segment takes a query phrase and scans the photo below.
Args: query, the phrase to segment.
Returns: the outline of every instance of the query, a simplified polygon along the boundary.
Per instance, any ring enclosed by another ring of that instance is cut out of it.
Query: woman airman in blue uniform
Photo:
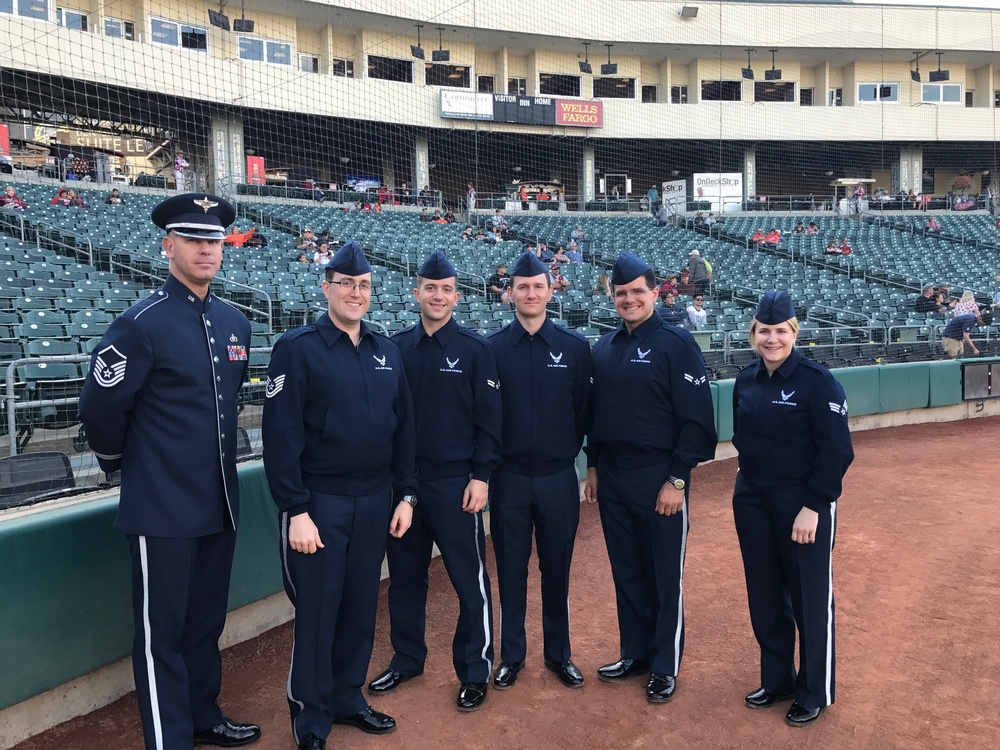
[[[752,626],[761,650],[761,687],[745,697],[746,706],[762,709],[793,698],[785,720],[794,727],[812,724],[835,699],[834,608],[832,564],[837,504],[844,476],[854,457],[847,418],[847,404],[843,389],[825,367],[805,358],[793,348],[799,327],[791,299],[786,291],[769,291],[762,297],[749,331],[750,342],[761,358],[738,374],[734,389],[734,444],[739,452],[739,466],[733,498],[735,521],[743,558]],[[796,627],[799,635],[799,666],[795,666]]]

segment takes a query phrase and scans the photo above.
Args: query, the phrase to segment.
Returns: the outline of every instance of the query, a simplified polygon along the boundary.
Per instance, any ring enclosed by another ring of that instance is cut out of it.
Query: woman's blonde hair
[[[753,318],[748,331],[748,338],[751,348],[756,352],[758,351],[755,339],[756,330],[760,325],[764,325],[757,318]],[[783,323],[787,324],[794,334],[797,336],[799,329],[799,323],[796,317],[792,317]]]
[[[970,290],[965,290],[960,300],[962,303],[974,302],[975,296],[974,298],[974,293]]]

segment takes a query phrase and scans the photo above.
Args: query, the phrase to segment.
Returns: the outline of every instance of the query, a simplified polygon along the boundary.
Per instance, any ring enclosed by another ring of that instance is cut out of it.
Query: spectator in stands
[[[954,305],[953,312],[955,316],[971,314],[979,318],[980,314],[980,309],[978,305],[975,301],[974,293],[970,290],[965,290],[959,301]]]
[[[502,236],[496,231],[492,227],[487,230],[485,237],[483,241],[490,245],[494,245],[502,240]]]
[[[692,326],[699,328],[703,327],[707,325],[707,311],[703,309],[704,298],[703,294],[699,293],[694,295],[691,305],[686,310],[688,321]]]
[[[570,239],[578,243],[580,243],[586,240],[586,236],[580,225],[578,225],[570,232]]]
[[[67,193],[67,198],[68,202],[66,205],[73,207],[85,208],[86,206],[85,202],[82,197],[80,197],[74,189],[69,189]]]
[[[507,224],[499,208],[497,209],[494,215],[490,220],[495,232],[502,233],[507,230]]]
[[[664,281],[659,288],[659,295],[662,301],[666,302],[666,297],[670,295],[676,298],[678,295],[678,291],[676,283],[676,274],[672,273],[668,273]]]
[[[762,228],[758,228],[755,232],[751,237],[751,242],[756,245],[759,245],[764,243],[766,236]]]
[[[781,232],[776,228],[772,228],[767,234],[764,239],[765,244],[773,245],[778,246],[781,242]]]
[[[269,244],[266,238],[255,226],[252,227],[253,233],[245,242],[244,247],[249,248],[265,248]]]
[[[296,257],[295,262],[304,264],[309,265],[311,262],[307,256],[307,254],[301,251]]]
[[[27,208],[27,204],[25,200],[17,194],[16,189],[12,186],[6,186],[3,196],[0,196],[0,208],[11,210],[23,210]]]
[[[106,200],[106,204],[111,205],[123,205],[124,203],[123,197],[121,195],[118,188],[113,188],[111,192],[108,196]]]
[[[320,270],[325,269],[333,257],[326,242],[320,242],[314,255],[313,262]]]
[[[942,229],[942,227],[935,216],[931,215],[928,219],[925,225],[925,231],[930,232],[940,232]]]
[[[427,208],[423,208],[418,218],[420,222],[429,222],[433,221],[433,217],[429,214]]]
[[[655,217],[659,208],[659,194],[654,184],[647,192],[647,198],[649,206],[649,210]]]
[[[253,228],[246,232],[241,232],[239,226],[234,226],[232,231],[227,235],[223,244],[235,247],[243,247],[248,239],[257,231]]]
[[[799,221],[795,227],[793,231],[794,234],[806,234],[806,229],[803,222]]]
[[[710,212],[708,216],[705,219],[704,224],[706,229],[710,231],[712,226],[718,223],[718,218],[714,216],[714,212]]]
[[[475,233],[471,225],[467,225],[461,234],[460,237],[461,240],[471,240],[475,239]]]
[[[819,230],[818,226],[814,221],[810,221],[806,228],[806,234],[816,234]]]
[[[470,181],[467,185],[467,206],[470,213],[474,212],[476,208],[476,191],[472,183]]]
[[[703,294],[709,289],[711,274],[705,260],[698,250],[693,250],[690,254],[687,269],[689,276],[690,283],[696,287],[699,293]]]
[[[840,249],[836,245],[835,240],[830,240],[825,248],[823,252],[826,255],[840,255]]]
[[[940,303],[935,293],[935,288],[934,284],[926,284],[922,289],[922,293],[916,299],[914,305],[914,310],[921,313],[936,312],[946,312],[946,307]]]
[[[444,215],[444,219],[446,223],[455,223],[455,215],[451,209],[448,209]]]
[[[844,237],[841,243],[838,248],[839,252],[843,255],[848,255],[852,254],[852,248],[847,237]]]
[[[68,206],[70,205],[68,194],[68,189],[61,186],[51,200],[51,205]]]
[[[583,262],[583,257],[576,240],[571,240],[570,245],[566,252],[569,262],[573,264],[578,264]]]
[[[481,226],[477,225],[474,236],[474,239],[478,241],[484,241],[487,239],[487,235],[484,230]]]
[[[694,218],[693,223],[695,229],[701,229],[704,225],[705,221],[703,213],[699,211]]]
[[[497,265],[496,273],[491,276],[488,282],[490,293],[490,300],[494,303],[509,303],[509,289],[511,280],[507,272],[507,267],[505,263],[501,263]]]
[[[553,261],[556,263],[571,263],[570,258],[569,258],[563,245],[559,245],[556,250],[553,256]]]
[[[920,206],[920,200],[919,195],[914,188],[910,188],[906,196],[909,207],[913,210],[917,210]]]
[[[994,227],[995,229],[1000,230],[1000,219],[997,219],[994,223]]]
[[[609,276],[606,272],[599,275],[598,280],[591,293],[595,296],[603,296],[611,298],[612,294]],[[1000,276],[997,276],[998,280],[1000,280]],[[1000,293],[998,293],[998,298],[1000,298]]]
[[[1000,307],[1000,289],[994,294],[992,302],[991,308],[995,308]],[[996,275],[993,280],[1000,285],[1000,275]]]
[[[553,251],[549,249],[545,241],[539,241],[536,251],[536,256],[544,263],[550,263],[554,257]]]
[[[529,200],[527,191],[524,185],[520,185],[518,192],[518,196],[521,203],[521,207],[522,211],[529,211]]]
[[[298,239],[296,243],[296,249],[308,252],[313,252],[316,250],[318,243],[311,227],[307,226],[304,230],[302,235]]]
[[[178,192],[184,192],[185,186],[185,174],[191,164],[185,159],[184,151],[177,149],[173,164],[173,170],[175,181],[175,186]]]
[[[689,315],[687,310],[676,303],[674,294],[668,293],[663,298],[663,304],[660,310],[661,317],[668,323],[674,325],[682,325],[689,320]]]
[[[552,290],[559,293],[564,292],[571,287],[571,283],[566,276],[562,274],[560,267],[558,263],[552,263],[550,271],[550,277]]]
[[[964,352],[965,344],[969,345],[976,357],[981,353],[975,345],[971,338],[970,333],[975,326],[989,326],[992,322],[992,316],[989,312],[983,315],[979,316],[970,314],[958,315],[954,317],[946,324],[942,333],[942,346],[946,354],[953,359],[960,357]]]
[[[956,300],[950,298],[950,286],[948,282],[942,282],[937,285],[936,291],[939,299],[939,303],[948,307],[954,307],[956,303]]]
[[[433,194],[428,185],[425,185],[419,193],[418,205],[425,206],[434,205]]]
[[[444,224],[448,223],[447,221],[441,213],[440,209],[436,209],[433,218],[433,222],[437,224]]]

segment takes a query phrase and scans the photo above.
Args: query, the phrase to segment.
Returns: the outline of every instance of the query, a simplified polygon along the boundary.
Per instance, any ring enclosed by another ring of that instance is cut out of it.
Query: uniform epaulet
[[[502,328],[491,331],[484,337],[489,340],[507,331],[509,324],[505,324]]]
[[[315,324],[307,325],[292,329],[284,333],[278,341],[287,340],[293,340],[306,333],[318,330]]]
[[[165,292],[160,289],[155,289],[149,295],[139,300],[121,313],[121,317],[133,318],[145,310],[149,309],[152,306],[169,298],[169,293]]]
[[[417,324],[416,323],[412,325],[404,328],[391,334],[387,337],[391,340],[395,338],[404,334],[410,333],[416,328]],[[371,329],[373,333],[378,333],[372,329]]]
[[[580,341],[589,347],[590,343],[588,339],[577,331],[558,324],[554,324],[553,327],[556,332],[556,335],[567,335]]]
[[[804,357],[799,363],[825,375],[830,374],[832,377],[832,373],[824,365]]]
[[[689,343],[695,343],[695,340],[691,332],[686,329],[676,325],[672,325],[661,319],[663,324],[662,328],[672,335],[673,335]]]
[[[459,334],[463,335],[485,345],[486,341],[485,337],[477,332],[460,325],[459,324],[458,329]]]

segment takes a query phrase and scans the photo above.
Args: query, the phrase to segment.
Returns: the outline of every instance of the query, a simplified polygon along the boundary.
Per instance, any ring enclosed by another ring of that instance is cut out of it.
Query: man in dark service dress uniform
[[[617,681],[648,673],[646,695],[649,702],[664,703],[673,698],[684,645],[683,574],[688,526],[688,495],[692,467],[713,457],[717,440],[713,407],[702,356],[690,332],[666,323],[655,311],[657,292],[655,274],[641,258],[623,252],[614,264],[611,280],[616,308],[623,321],[619,328],[603,336],[594,349],[594,420],[588,443],[587,501],[598,502],[615,585],[621,643],[620,659],[597,670],[602,681]]]
[[[294,638],[287,690],[293,736],[300,750],[321,750],[333,724],[349,725],[376,735],[394,730],[394,719],[370,708],[362,693],[373,644],[380,574],[388,534],[399,537],[409,528],[416,499],[415,440],[411,399],[399,350],[388,338],[372,332],[362,319],[370,307],[372,272],[358,244],[350,240],[340,248],[326,268],[322,289],[328,301],[328,313],[314,323],[285,333],[273,349],[266,386],[263,419],[264,464],[271,493],[280,513],[280,550],[285,589],[295,609]]]
[[[579,519],[580,494],[575,462],[589,425],[592,365],[589,342],[577,332],[552,324],[545,311],[553,293],[547,268],[530,252],[525,252],[512,269],[511,295],[516,311],[515,320],[489,337],[505,392],[504,404],[503,459],[491,482],[491,533],[496,556],[501,608],[501,662],[492,681],[498,690],[513,687],[526,655],[525,621],[528,569],[534,528],[541,580],[544,664],[568,687],[582,687],[585,678],[571,660],[568,595],[570,567]]]
[[[231,747],[251,743],[261,735],[258,726],[235,723],[224,717],[217,703],[222,680],[218,642],[226,620],[230,576],[239,512],[239,491],[236,468],[237,409],[240,389],[247,373],[250,324],[242,313],[209,293],[209,286],[221,264],[225,229],[235,218],[235,209],[221,197],[199,194],[178,194],[153,209],[151,220],[166,233],[161,245],[170,262],[169,276],[162,287],[117,317],[94,352],[79,404],[80,417],[102,470],[121,471],[122,480],[116,526],[127,535],[132,561],[134,632],[132,661],[146,749],[173,750],[203,744]]]
[[[493,353],[483,337],[456,324],[451,314],[459,298],[456,269],[440,251],[434,251],[417,272],[416,298],[421,308],[420,322],[393,335],[393,342],[399,346],[413,397],[417,432],[417,460],[420,502],[414,513],[413,526],[405,538],[389,540],[387,554],[390,579],[388,599],[394,655],[387,669],[369,684],[370,693],[385,693],[423,672],[427,649],[425,638],[425,612],[432,547],[436,542],[458,598],[459,614],[453,641],[453,663],[460,685],[456,706],[463,711],[477,710],[484,702],[493,662],[491,587],[485,565],[485,537],[482,512],[487,500],[487,483],[500,458],[502,404]]]

